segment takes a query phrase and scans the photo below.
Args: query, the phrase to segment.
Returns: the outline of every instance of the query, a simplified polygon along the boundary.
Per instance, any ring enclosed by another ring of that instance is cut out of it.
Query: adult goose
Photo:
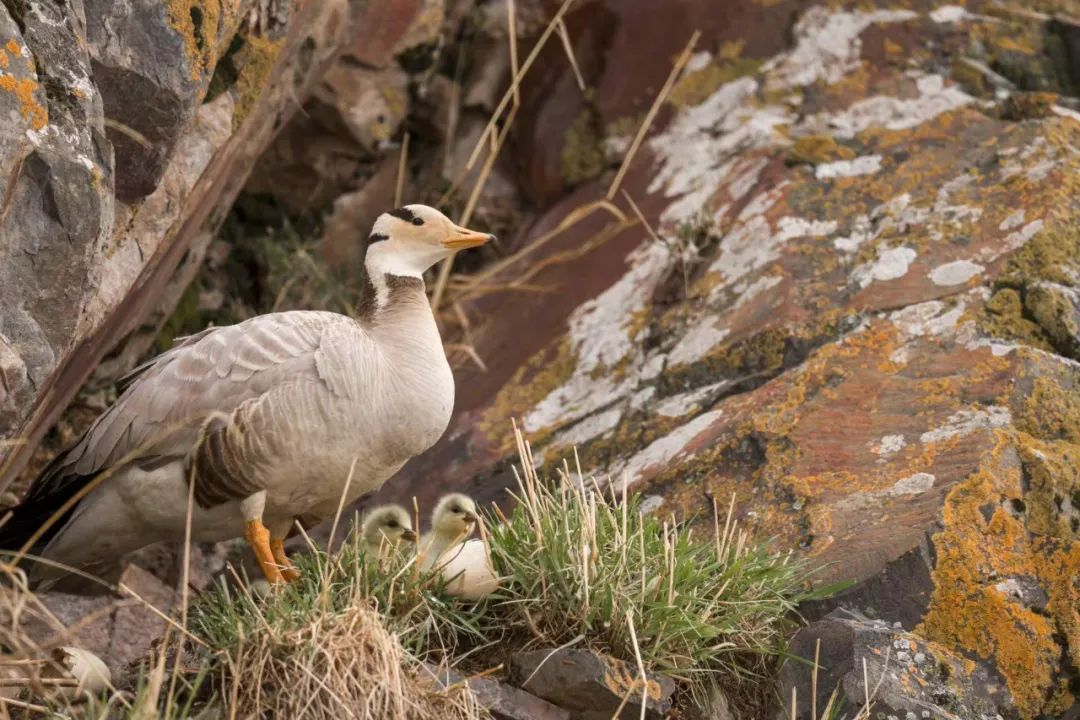
[[[448,425],[454,399],[454,382],[421,278],[425,270],[456,251],[485,244],[492,236],[460,227],[432,207],[411,204],[379,216],[369,238],[364,296],[356,318],[330,312],[296,311],[265,314],[232,326],[211,328],[179,341],[173,348],[134,370],[121,396],[74,445],[57,457],[35,481],[25,499],[0,528],[0,549],[15,551],[25,548],[57,563],[93,572],[126,553],[152,543],[184,538],[189,491],[192,495],[191,538],[200,541],[219,541],[243,535],[249,542],[269,583],[295,578],[281,545],[295,518],[320,519],[334,514],[344,493],[346,503],[381,487],[406,461],[433,445]],[[30,577],[39,586],[52,583],[64,571],[35,562]],[[52,517],[55,521],[41,533],[38,528]]]

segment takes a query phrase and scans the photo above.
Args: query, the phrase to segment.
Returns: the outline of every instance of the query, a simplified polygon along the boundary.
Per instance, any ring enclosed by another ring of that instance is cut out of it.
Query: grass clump
[[[438,662],[452,656],[461,640],[475,646],[482,638],[471,619],[471,610],[442,597],[440,583],[417,571],[412,557],[397,552],[380,559],[368,556],[356,532],[336,554],[317,550],[296,560],[302,578],[261,597],[244,587],[221,584],[192,608],[191,630],[208,645],[211,676],[217,695],[243,716],[326,718],[345,717],[411,719],[431,718],[467,719],[488,717],[463,688],[456,692],[442,691],[421,662]]]
[[[514,512],[490,528],[492,561],[505,583],[493,608],[507,624],[525,629],[537,639],[553,646],[578,641],[624,660],[641,663],[684,683],[696,699],[703,699],[712,683],[730,686],[767,675],[770,663],[783,651],[787,637],[796,620],[795,608],[807,595],[808,569],[788,554],[774,554],[765,545],[752,544],[728,511],[725,521],[717,514],[714,537],[695,537],[690,526],[641,512],[640,500],[625,493],[620,499],[592,484],[572,482],[569,472],[556,488],[541,483],[533,469],[529,447],[518,435],[524,470]]]

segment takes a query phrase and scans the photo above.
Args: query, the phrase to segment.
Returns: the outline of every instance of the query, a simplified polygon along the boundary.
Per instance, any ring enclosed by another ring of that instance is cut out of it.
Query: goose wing
[[[273,431],[280,418],[302,415],[304,408],[287,407],[288,402],[308,402],[326,393],[359,400],[363,371],[356,368],[374,349],[369,335],[354,319],[333,313],[298,311],[259,316],[236,325],[210,329],[181,340],[176,346],[133,371],[122,395],[88,430],[78,442],[54,460],[33,485],[23,505],[67,498],[101,472],[130,462],[157,463],[188,456],[198,446],[195,461],[212,474],[202,482],[210,484],[222,475],[221,456],[223,451],[235,462],[241,449],[247,461],[256,462],[278,445],[258,436]],[[224,500],[221,488],[208,488],[200,500]]]

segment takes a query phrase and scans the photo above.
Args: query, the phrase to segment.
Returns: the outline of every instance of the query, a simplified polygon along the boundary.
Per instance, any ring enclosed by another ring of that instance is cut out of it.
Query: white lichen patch
[[[944,5],[936,8],[929,13],[930,18],[935,22],[944,24],[955,23],[972,16],[964,7],[956,5]]]
[[[919,472],[899,480],[887,491],[887,495],[896,496],[915,495],[923,493],[929,490],[933,487],[936,477],[932,474],[924,472]]]
[[[852,177],[877,173],[881,167],[881,156],[876,154],[856,157],[850,160],[842,160],[820,164],[815,167],[815,176],[819,179],[828,179]]]
[[[631,324],[636,314],[642,310],[657,284],[664,276],[671,259],[671,251],[661,243],[647,242],[634,251],[628,259],[631,267],[617,282],[599,295],[578,307],[570,317],[568,334],[572,351],[577,360],[574,371],[566,383],[552,391],[525,416],[523,423],[525,431],[534,433],[542,429],[578,420],[609,406],[616,400],[630,394],[637,386],[644,361],[630,336]],[[597,369],[611,368],[629,356],[630,362],[626,372],[618,379],[605,370],[598,379],[593,377]]]
[[[907,274],[910,265],[918,255],[914,249],[906,247],[899,247],[882,250],[875,261],[860,266],[854,269],[852,277],[860,286],[864,288],[877,281],[888,281],[902,278]]]
[[[1012,213],[999,224],[999,230],[1006,231],[1012,230],[1024,224],[1026,212],[1022,207]]]
[[[906,445],[906,440],[902,434],[890,434],[882,437],[877,442],[870,445],[872,451],[884,460],[902,450]]]
[[[605,411],[590,415],[571,427],[555,436],[550,443],[551,448],[581,445],[608,432],[616,427],[623,416],[622,408],[612,408]]]
[[[680,417],[694,410],[698,409],[700,404],[714,392],[728,383],[723,381],[705,386],[691,391],[666,398],[655,407],[655,413],[665,417]]]
[[[715,347],[725,340],[730,333],[730,329],[718,326],[718,319],[710,313],[691,326],[688,330],[679,340],[668,356],[669,365],[673,366],[695,362],[706,355]]]
[[[753,78],[743,77],[723,85],[699,105],[682,109],[666,130],[651,140],[649,145],[657,160],[657,169],[648,190],[651,194],[663,191],[666,197],[675,199],[661,215],[662,228],[669,229],[682,223],[691,221],[729,179],[736,162],[735,155],[750,149],[775,145],[780,139],[776,132],[777,126],[791,123],[793,118],[787,110],[779,106],[758,107],[756,97],[759,86]]]
[[[619,467],[611,470],[612,477],[631,486],[640,479],[644,472],[655,467],[667,466],[684,451],[684,449],[724,414],[721,410],[714,410],[702,414],[665,436],[656,440],[634,455]]]
[[[958,298],[956,305],[950,308],[940,301],[929,301],[909,306],[891,313],[889,317],[898,330],[903,340],[927,336],[943,336],[953,334],[966,308],[966,303],[963,298]]]
[[[770,72],[769,89],[783,89],[809,85],[819,81],[829,84],[836,83],[857,66],[861,52],[860,34],[874,23],[890,23],[914,19],[918,15],[908,10],[876,10],[868,12],[833,11],[821,6],[813,6],[802,15],[795,26],[796,46],[789,52],[769,62],[764,69]]]
[[[922,443],[938,442],[960,436],[964,436],[981,429],[989,429],[1007,426],[1012,422],[1011,414],[1008,408],[999,406],[990,406],[983,410],[965,410],[959,411],[950,416],[944,425],[924,433],[919,437]]]
[[[803,237],[817,237],[830,235],[838,228],[835,221],[820,221],[788,216],[780,219],[775,230],[763,214],[780,198],[785,186],[781,185],[757,196],[740,213],[733,228],[723,237],[717,258],[709,268],[708,272],[721,274],[724,286],[732,285],[779,258],[782,247],[792,239]]]
[[[943,77],[939,75],[927,75],[915,72],[914,79],[918,96],[913,98],[878,95],[856,102],[843,111],[819,114],[808,118],[800,127],[800,132],[831,132],[841,138],[852,138],[859,133],[871,128],[885,128],[891,130],[902,130],[918,126],[931,120],[944,113],[952,111],[974,102],[974,98],[955,85],[946,85]]]
[[[936,286],[951,286],[964,284],[984,270],[984,266],[965,260],[959,260],[940,265],[932,270],[929,274],[929,278]]]

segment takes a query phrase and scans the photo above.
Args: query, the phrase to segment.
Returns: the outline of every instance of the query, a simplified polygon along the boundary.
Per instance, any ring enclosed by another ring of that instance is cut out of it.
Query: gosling
[[[478,519],[475,502],[467,496],[459,493],[453,493],[443,497],[437,505],[432,515],[432,530],[421,539],[420,566],[426,570],[436,569],[444,582],[447,594],[467,600],[477,600],[490,594],[498,588],[498,580],[494,572],[486,542],[478,539],[468,539],[477,525]]]
[[[368,513],[361,526],[361,536],[369,555],[379,556],[398,547],[402,541],[415,543],[417,539],[410,516],[404,507],[394,504],[376,507]]]
[[[439,559],[451,545],[460,544],[471,535],[476,525],[477,519],[476,506],[473,500],[464,494],[451,493],[440,499],[432,514],[432,529],[421,538],[420,545],[420,565],[423,570],[431,570]]]

